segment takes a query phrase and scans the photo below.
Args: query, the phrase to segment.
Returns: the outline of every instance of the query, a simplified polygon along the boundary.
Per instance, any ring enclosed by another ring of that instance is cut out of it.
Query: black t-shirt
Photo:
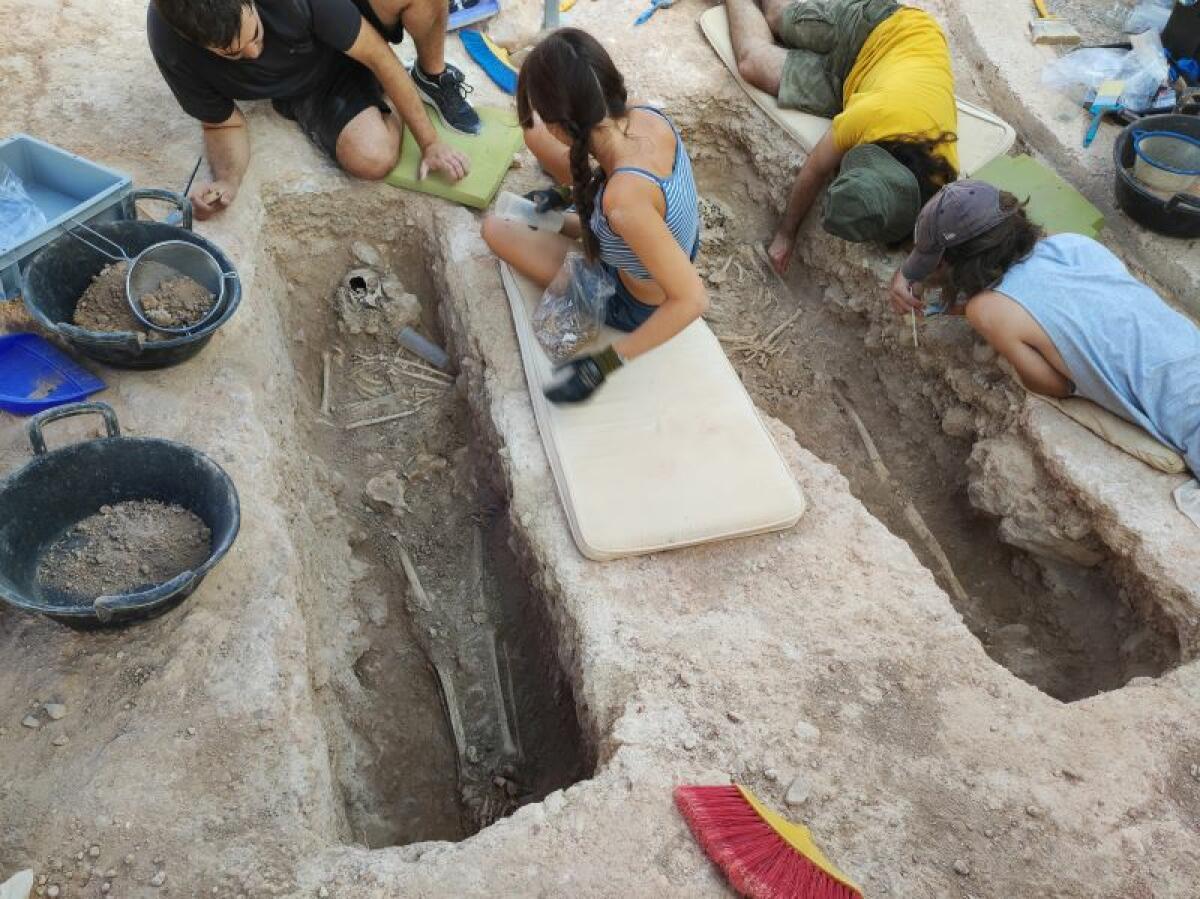
[[[363,17],[353,0],[258,0],[256,7],[263,23],[264,39],[262,54],[255,60],[228,60],[180,36],[160,15],[151,2],[147,15],[147,32],[152,53],[161,72],[183,110],[201,122],[218,123],[227,120],[234,110],[234,99],[284,99],[305,95],[336,61],[338,53],[344,53],[356,42]]]

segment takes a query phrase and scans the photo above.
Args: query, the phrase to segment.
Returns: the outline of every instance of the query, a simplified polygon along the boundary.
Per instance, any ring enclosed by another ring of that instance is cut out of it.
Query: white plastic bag
[[[1129,34],[1138,34],[1149,30],[1159,35],[1166,26],[1173,8],[1174,0],[1141,0],[1138,4],[1130,13],[1125,22],[1123,30]]]
[[[581,253],[569,253],[553,282],[546,289],[532,319],[533,330],[540,344],[554,362],[563,362],[573,357],[597,336],[605,320],[608,302],[616,290],[612,279],[602,266],[588,263]]]
[[[1113,79],[1125,81],[1120,101],[1123,106],[1135,112],[1143,112],[1148,109],[1160,86],[1168,75],[1168,65],[1162,51],[1161,39],[1153,30],[1130,36],[1133,51],[1102,48],[1084,48],[1068,53],[1046,66],[1042,75],[1042,83],[1063,93],[1080,105],[1089,106],[1097,89],[1104,81]]]
[[[0,253],[13,249],[46,225],[47,221],[45,215],[29,196],[20,179],[7,165],[0,163]]]
[[[1088,105],[1098,86],[1105,81],[1116,77],[1130,51],[1118,49],[1084,48],[1068,53],[1044,67],[1042,75],[1042,83],[1064,94],[1080,105]]]
[[[1122,105],[1135,112],[1145,112],[1168,75],[1169,65],[1163,53],[1163,47],[1159,33],[1151,30],[1129,36],[1133,49],[1124,59],[1119,73],[1115,77],[1125,80],[1125,86],[1121,96]]]

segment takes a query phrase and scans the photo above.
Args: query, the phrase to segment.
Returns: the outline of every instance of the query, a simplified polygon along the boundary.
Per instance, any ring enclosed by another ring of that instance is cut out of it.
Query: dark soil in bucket
[[[92,281],[80,298],[73,317],[74,324],[89,331],[112,332],[133,332],[150,341],[168,339],[171,335],[148,330],[136,319],[129,305],[126,292],[126,277],[128,263],[121,261],[106,266]],[[209,313],[216,298],[201,284],[185,275],[164,279],[158,289],[143,296],[142,307],[149,319],[159,325],[170,328],[183,328],[200,321]]]
[[[184,508],[149,500],[135,500],[102,507],[98,512],[71,527],[45,552],[38,566],[37,579],[42,588],[70,596],[92,599],[102,595],[120,595],[155,586],[187,570],[193,570],[206,562],[211,550],[211,531],[200,518]]]

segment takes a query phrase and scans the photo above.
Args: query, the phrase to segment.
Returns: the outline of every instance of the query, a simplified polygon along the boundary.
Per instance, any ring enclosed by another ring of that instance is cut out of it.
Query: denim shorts
[[[605,323],[613,329],[628,333],[637,329],[651,316],[658,307],[638,300],[628,289],[620,277],[618,269],[607,263],[602,263],[606,271],[612,279],[615,292],[608,302]],[[701,242],[698,237],[690,257],[693,262],[698,254]]]

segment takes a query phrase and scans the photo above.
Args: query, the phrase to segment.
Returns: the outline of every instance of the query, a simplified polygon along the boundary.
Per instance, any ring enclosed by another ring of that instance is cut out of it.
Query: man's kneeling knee
[[[345,154],[339,154],[339,162],[346,173],[360,179],[376,181],[386,178],[396,166],[399,156],[399,149],[385,144],[352,148]]]

